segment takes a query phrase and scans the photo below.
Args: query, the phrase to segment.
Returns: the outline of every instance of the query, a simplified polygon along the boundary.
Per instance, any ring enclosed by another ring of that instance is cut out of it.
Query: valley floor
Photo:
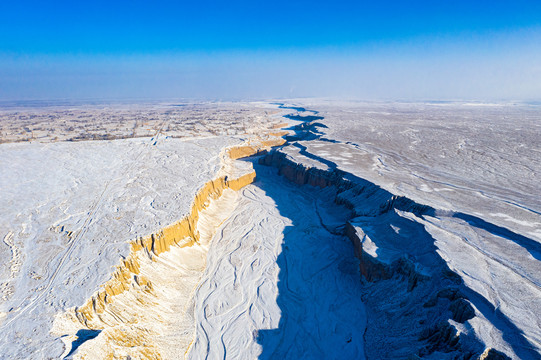
[[[276,169],[256,165],[257,181],[242,190],[237,208],[219,231],[212,242],[202,283],[198,287],[195,302],[200,310],[196,317],[196,335],[189,357],[194,359],[249,358],[271,359],[276,357],[287,358],[363,359],[364,355],[362,336],[365,330],[365,310],[361,299],[361,285],[359,278],[358,262],[352,255],[354,250],[350,241],[343,235],[336,235],[328,231],[344,224],[349,214],[349,210],[334,204],[333,191],[296,185],[279,176]]]

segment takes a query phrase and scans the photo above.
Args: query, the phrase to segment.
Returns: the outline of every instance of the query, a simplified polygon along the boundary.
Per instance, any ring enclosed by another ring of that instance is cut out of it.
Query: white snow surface
[[[220,230],[211,243],[204,276],[196,292],[195,301],[197,308],[195,341],[188,355],[191,359],[211,359],[226,358],[235,359],[314,358],[337,359],[364,359],[363,336],[365,328],[365,311],[361,298],[361,285],[359,278],[358,262],[353,256],[353,246],[347,238],[329,233],[328,228],[346,221],[350,211],[333,203],[333,191],[295,185],[276,174],[277,169],[255,166],[259,180],[243,189],[236,209]]]
[[[172,283],[179,259],[185,261],[194,251],[189,285],[198,284],[193,294],[183,294],[186,284],[164,289],[163,310],[172,315],[159,342],[166,358],[180,358],[174,346],[187,347],[191,336],[187,329],[195,325],[195,336],[185,356],[195,359],[240,358],[373,358],[384,359],[405,358],[418,351],[419,331],[432,312],[447,311],[447,300],[436,297],[434,306],[428,296],[452,286],[459,290],[476,315],[464,321],[449,320],[476,352],[492,347],[514,359],[538,359],[541,353],[541,204],[538,176],[541,171],[541,109],[520,105],[420,104],[332,102],[303,100],[294,103],[318,111],[323,118],[281,150],[293,163],[341,174],[353,183],[362,183],[376,194],[356,201],[350,210],[333,203],[337,189],[294,185],[278,175],[275,168],[256,165],[257,182],[224,199],[235,203],[209,211],[201,221],[223,220],[214,237],[185,253],[175,247],[154,265],[149,262],[145,271],[169,278],[163,284]],[[0,188],[2,212],[0,219],[0,256],[7,261],[0,262],[0,353],[3,358],[57,358],[69,351],[50,331],[55,315],[68,308],[82,304],[110,277],[111,269],[129,251],[127,241],[156,231],[186,215],[196,190],[219,173],[221,149],[241,141],[224,136],[189,140],[144,138],[112,141],[38,144],[1,144],[0,149]],[[431,279],[411,289],[400,276],[369,283],[360,281],[359,265],[352,243],[337,232],[348,219],[362,239],[365,252],[375,263],[390,265],[405,257],[414,264],[415,273]],[[409,198],[415,206],[378,213],[379,199]],[[100,355],[100,335],[81,344],[79,353]],[[427,358],[440,359],[451,355],[438,348]],[[176,330],[183,329],[182,338],[175,338]],[[230,216],[222,220],[221,208]]]
[[[392,195],[405,197],[433,209],[432,214],[419,216],[405,212],[372,217],[360,217],[352,222],[365,237],[367,253],[385,263],[390,263],[405,255],[413,259],[420,272],[430,273],[434,268],[445,266],[460,276],[468,289],[469,300],[476,310],[477,316],[466,324],[486,346],[495,348],[514,358],[533,359],[541,357],[541,191],[538,176],[541,172],[541,108],[537,106],[517,105],[472,107],[462,104],[445,105],[385,103],[377,104],[346,102],[338,104],[333,102],[301,100],[296,103],[311,109],[319,110],[317,123],[324,125],[311,127],[308,139],[301,138],[282,150],[294,163],[327,171],[341,171],[354,182],[367,181]],[[357,204],[357,212],[373,211],[369,202]]]
[[[63,352],[62,341],[49,334],[55,314],[69,307],[82,305],[110,276],[112,269],[129,251],[128,241],[154,232],[180,219],[187,214],[196,191],[205,183],[215,177],[221,166],[220,153],[225,146],[240,143],[239,139],[231,137],[215,137],[187,140],[160,137],[107,141],[3,144],[0,148],[0,186],[1,202],[0,233],[4,240],[0,245],[0,257],[7,260],[0,262],[1,289],[0,312],[0,358],[58,358]]]

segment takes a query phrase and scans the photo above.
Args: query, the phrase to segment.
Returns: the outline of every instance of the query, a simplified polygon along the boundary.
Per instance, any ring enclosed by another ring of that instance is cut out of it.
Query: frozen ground
[[[64,346],[57,335],[49,334],[56,314],[68,308],[82,305],[111,275],[113,267],[130,252],[128,241],[155,232],[187,215],[197,189],[223,171],[223,151],[226,147],[241,144],[254,130],[271,126],[274,120],[266,116],[264,107],[250,105],[251,112],[242,111],[242,106],[211,104],[190,109],[184,117],[197,113],[197,117],[207,116],[207,125],[196,119],[202,130],[198,133],[186,132],[187,139],[172,138],[167,130],[169,118],[163,114],[163,106],[146,108],[110,109],[109,123],[116,124],[111,119],[120,118],[127,112],[138,118],[148,113],[162,113],[151,137],[109,141],[59,142],[49,135],[38,141],[1,144],[0,149],[1,236],[0,255],[3,260],[0,264],[0,358],[58,358],[64,351]],[[77,113],[92,114],[95,109],[55,109],[53,113],[72,114]],[[223,122],[232,122],[237,113],[244,114],[239,119],[240,128],[223,127]],[[45,118],[50,109],[22,109],[23,114],[38,112]],[[222,128],[222,136],[213,136],[208,129]],[[103,119],[97,118],[92,123],[98,129]],[[276,112],[271,105],[267,110]]]
[[[364,288],[368,317],[365,347],[369,358],[400,358],[415,354],[425,357],[471,357],[487,348],[494,348],[514,358],[529,359],[539,358],[541,351],[541,222],[540,189],[537,177],[541,170],[541,111],[539,107],[519,105],[441,104],[381,104],[308,102],[300,105],[321,110],[317,113],[302,112],[292,117],[305,122],[287,146],[268,159],[266,163],[279,167],[285,176],[299,183],[321,182],[319,178],[342,187],[336,201],[348,204],[355,214],[349,222],[361,261],[361,271],[369,281]],[[447,341],[459,335],[458,341]]]
[[[325,137],[347,143],[361,154],[370,154],[365,162],[341,160],[340,165],[351,168],[354,173],[379,184],[398,195],[405,194],[428,205],[482,215],[494,223],[516,229],[524,235],[541,241],[541,198],[537,195],[540,188],[537,177],[541,168],[541,110],[538,106],[510,105],[440,104],[377,106],[351,104],[339,109],[322,107],[322,115],[328,128],[324,130]],[[341,151],[334,155],[340,156]]]
[[[91,142],[55,142],[46,133],[37,141],[0,145],[2,212],[0,227],[4,241],[0,246],[2,282],[0,354],[7,358],[229,358],[506,359],[539,359],[541,352],[541,207],[537,177],[541,169],[540,107],[519,105],[356,103],[303,100],[283,106],[254,103],[203,106],[215,119],[199,128],[200,107],[188,108],[186,113],[151,107],[157,137]],[[257,174],[256,181],[237,192],[226,189],[220,198],[206,201],[196,223],[197,241],[186,241],[158,254],[146,249],[137,255],[138,267],[126,289],[104,301],[97,320],[82,320],[77,310],[111,277],[112,267],[130,252],[127,241],[155,232],[187,215],[197,190],[217,176],[232,177],[253,168]],[[280,121],[290,127],[286,145],[266,154],[259,152],[257,134],[268,133]],[[121,138],[139,136],[118,124],[129,123],[142,113],[130,110],[103,125]],[[256,158],[224,162],[224,147],[243,143],[251,145],[229,153],[234,157],[258,153]],[[240,125],[226,131],[215,132],[230,120]],[[166,135],[181,136],[184,121],[189,140],[174,139]],[[101,139],[102,124],[86,129]],[[25,135],[10,121],[11,136]],[[165,132],[168,113],[173,119],[169,134]]]
[[[197,329],[194,343],[188,358],[199,359],[204,358],[259,359],[289,358],[364,359],[364,353],[362,337],[365,330],[365,310],[362,302],[357,260],[353,257],[353,247],[346,237],[335,234],[335,228],[343,225],[349,215],[348,210],[333,203],[333,191],[299,187],[276,175],[276,169],[256,166],[259,181],[242,189],[238,207],[213,239],[203,280],[197,290],[195,301],[200,310],[196,314]]]
[[[5,239],[1,245],[2,271],[2,310],[1,353],[14,358],[22,358],[29,354],[54,357],[62,354],[61,345],[48,335],[55,314],[62,308],[81,305],[109,276],[113,266],[130,251],[127,241],[157,230],[179,219],[187,213],[194,194],[202,184],[214,177],[221,165],[218,156],[223,147],[239,141],[225,137],[187,141],[161,138],[155,139],[145,138],[121,141],[41,144],[5,144],[0,147],[2,207],[1,231]]]

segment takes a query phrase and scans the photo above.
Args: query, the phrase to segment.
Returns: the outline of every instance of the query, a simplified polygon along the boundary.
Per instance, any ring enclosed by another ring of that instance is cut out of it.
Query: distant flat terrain
[[[202,103],[192,104],[151,103],[146,104],[71,105],[50,105],[46,107],[13,105],[6,108],[0,108],[0,143],[15,142],[45,142],[95,140],[109,140],[140,137],[152,137],[159,131],[161,135],[184,138],[252,133],[270,114],[278,112],[272,108],[243,103]]]

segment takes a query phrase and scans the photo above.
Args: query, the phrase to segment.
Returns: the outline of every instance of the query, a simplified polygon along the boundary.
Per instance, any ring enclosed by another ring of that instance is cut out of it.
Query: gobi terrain
[[[371,103],[304,100],[285,102],[62,106],[6,108],[0,113],[0,192],[2,197],[0,261],[0,353],[3,358],[145,359],[216,358],[431,359],[538,359],[541,355],[541,205],[538,176],[541,171],[541,108],[519,104],[436,103],[432,104]]]

